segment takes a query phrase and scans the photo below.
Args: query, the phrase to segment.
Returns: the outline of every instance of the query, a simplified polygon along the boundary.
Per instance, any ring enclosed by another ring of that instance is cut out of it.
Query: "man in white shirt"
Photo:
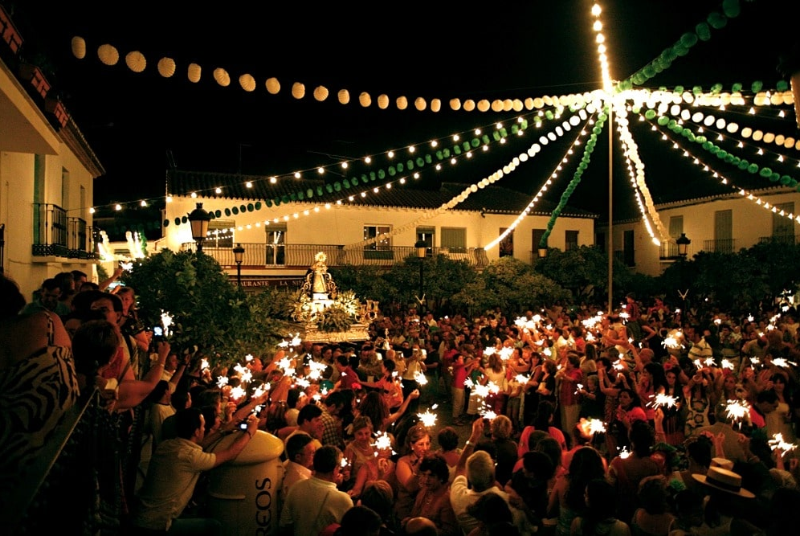
[[[299,481],[306,480],[312,476],[313,462],[314,455],[317,449],[316,443],[310,435],[299,431],[286,441],[287,460],[284,464],[285,472],[282,485],[281,496],[285,499],[292,486]]]
[[[311,478],[297,482],[291,488],[284,503],[280,518],[281,533],[287,535],[303,536],[319,534],[321,530],[333,523],[339,523],[344,515],[354,504],[348,494],[337,489],[337,483],[341,466],[342,454],[338,448],[327,444],[315,452],[313,462],[314,474]]]
[[[194,533],[199,531],[208,534],[219,533],[221,528],[219,522],[213,519],[178,519],[193,495],[200,474],[236,458],[257,431],[258,419],[252,414],[247,420],[247,429],[225,450],[214,453],[205,453],[200,445],[205,436],[205,420],[199,409],[189,408],[176,413],[176,424],[177,438],[163,441],[153,455],[144,484],[138,496],[139,500],[131,523],[143,533],[167,532]]]
[[[468,509],[482,496],[489,493],[495,493],[509,503],[509,498],[507,493],[496,486],[495,481],[494,462],[486,451],[474,452],[475,444],[483,438],[483,419],[477,419],[473,424],[471,435],[464,448],[456,468],[456,477],[451,485],[450,496],[451,505],[461,528],[464,534],[468,534],[474,529],[480,525],[480,521],[469,513]],[[533,533],[532,525],[523,512],[509,505],[515,525],[523,535]]]

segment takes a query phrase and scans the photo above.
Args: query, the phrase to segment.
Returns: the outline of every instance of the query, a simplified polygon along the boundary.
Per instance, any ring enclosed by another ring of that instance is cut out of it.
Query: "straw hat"
[[[724,458],[716,457],[711,460],[710,467],[713,467],[725,469],[729,471],[733,470],[734,465],[733,461]]]
[[[729,470],[719,467],[710,467],[706,475],[696,474],[691,474],[694,479],[710,487],[735,495],[745,498],[754,498],[755,494],[741,487],[742,479],[740,475]]]

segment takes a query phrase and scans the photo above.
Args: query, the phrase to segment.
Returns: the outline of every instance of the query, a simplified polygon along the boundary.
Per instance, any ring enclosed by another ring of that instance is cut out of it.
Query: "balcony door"
[[[274,266],[286,264],[286,224],[272,224],[264,228],[266,231],[266,257],[265,264]]]

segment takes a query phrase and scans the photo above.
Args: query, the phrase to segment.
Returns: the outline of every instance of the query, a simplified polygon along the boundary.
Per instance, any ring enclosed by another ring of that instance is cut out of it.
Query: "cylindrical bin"
[[[280,457],[284,449],[284,444],[280,439],[266,432],[258,431],[237,458],[214,469],[209,473],[208,502],[211,517],[221,522],[223,535],[241,535],[268,536],[278,534],[279,494],[283,482],[284,470]],[[224,437],[210,452],[226,450],[236,439],[238,434],[232,434]]]

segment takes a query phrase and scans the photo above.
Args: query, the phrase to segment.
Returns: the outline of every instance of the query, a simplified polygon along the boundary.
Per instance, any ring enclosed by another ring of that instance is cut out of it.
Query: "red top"
[[[576,394],[577,390],[577,384],[582,380],[582,372],[578,367],[565,371],[560,383],[559,394],[559,402],[564,405],[575,405],[580,403],[579,396]]]

